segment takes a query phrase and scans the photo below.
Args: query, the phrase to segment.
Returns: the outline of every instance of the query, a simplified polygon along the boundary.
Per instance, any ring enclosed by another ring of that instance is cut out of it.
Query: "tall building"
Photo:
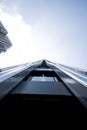
[[[0,116],[5,117],[5,118],[11,115],[11,119],[16,117],[16,119],[27,119],[29,120],[34,119],[38,119],[42,120],[45,119],[54,120],[54,119],[58,120],[62,116],[63,119],[66,119],[66,115],[68,117],[74,118],[72,117],[78,118],[78,114],[79,115],[87,116],[87,77],[86,75],[67,66],[66,66],[59,64],[54,63],[47,60],[42,60],[40,61],[34,62],[30,64],[30,63],[25,64],[14,67],[3,72],[1,72],[0,81]]]
[[[0,20],[0,53],[5,52],[8,48],[12,46],[12,44],[7,35],[8,32],[7,32],[5,28],[1,22]]]

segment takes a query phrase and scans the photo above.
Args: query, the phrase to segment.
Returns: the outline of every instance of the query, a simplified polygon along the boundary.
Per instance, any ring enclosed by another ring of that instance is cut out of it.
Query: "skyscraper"
[[[39,60],[41,61],[34,62],[30,64],[26,64],[15,67],[3,73],[2,71],[0,78],[0,115],[4,116],[9,115],[7,116],[11,115],[14,119],[14,117],[21,119],[22,118],[27,119],[52,119],[61,117],[62,114],[67,116],[68,115],[71,117],[73,117],[75,113],[75,117],[77,117],[82,114],[82,115],[87,116],[87,76],[67,66],[66,66],[59,64],[54,63],[47,60]]]
[[[3,52],[5,52],[8,48],[12,46],[12,44],[7,35],[8,32],[7,32],[5,28],[1,22],[0,20],[0,53]]]

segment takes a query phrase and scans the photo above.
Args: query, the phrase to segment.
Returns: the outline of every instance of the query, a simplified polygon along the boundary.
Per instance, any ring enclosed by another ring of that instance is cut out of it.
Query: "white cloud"
[[[1,62],[0,63],[0,67],[9,66],[16,64],[20,64],[26,62],[24,63],[28,62],[28,59],[29,51],[32,51],[28,48],[31,46],[30,42],[31,32],[32,28],[31,25],[26,23],[23,19],[22,15],[18,13],[14,15],[12,15],[2,10],[2,7],[0,10],[0,20],[1,20],[3,24],[6,28],[8,32],[8,36],[11,41],[13,46],[6,51],[5,53],[1,53],[0,56],[0,61],[3,61]]]
[[[3,61],[0,63],[0,67],[11,66],[11,65],[15,65],[23,63],[35,61],[43,59],[53,59],[51,58],[56,56],[54,55],[53,55],[51,51],[52,51],[53,47],[52,49],[51,41],[50,37],[46,36],[45,31],[42,27],[41,25],[36,25],[32,27],[31,25],[26,23],[23,18],[21,14],[17,13],[17,11],[15,11],[14,15],[10,14],[6,11],[3,11],[1,7],[0,12],[0,18],[2,22],[6,28],[8,32],[8,36],[11,41],[13,46],[8,50],[0,55],[0,61]],[[50,47],[49,49],[49,45],[50,43]]]

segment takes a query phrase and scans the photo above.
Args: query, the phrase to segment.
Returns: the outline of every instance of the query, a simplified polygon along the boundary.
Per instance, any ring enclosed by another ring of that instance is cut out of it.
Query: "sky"
[[[35,61],[46,59],[50,61],[62,64],[80,68],[87,69],[87,16],[87,0],[0,0],[0,19],[3,24],[4,25],[8,32],[8,36],[10,40],[12,43],[12,47],[9,48],[5,53],[1,53],[0,56],[0,67],[4,67],[16,65]]]

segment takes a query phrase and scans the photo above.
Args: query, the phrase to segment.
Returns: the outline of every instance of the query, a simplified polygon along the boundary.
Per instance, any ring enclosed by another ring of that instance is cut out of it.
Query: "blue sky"
[[[47,59],[51,61],[63,64],[81,68],[87,69],[87,59],[86,61],[87,49],[87,0],[4,0],[1,4],[0,11],[1,18],[0,18],[6,28],[8,32],[8,35],[13,45],[7,52],[0,55],[0,60],[4,59],[0,66],[6,66],[30,62],[42,59]]]

